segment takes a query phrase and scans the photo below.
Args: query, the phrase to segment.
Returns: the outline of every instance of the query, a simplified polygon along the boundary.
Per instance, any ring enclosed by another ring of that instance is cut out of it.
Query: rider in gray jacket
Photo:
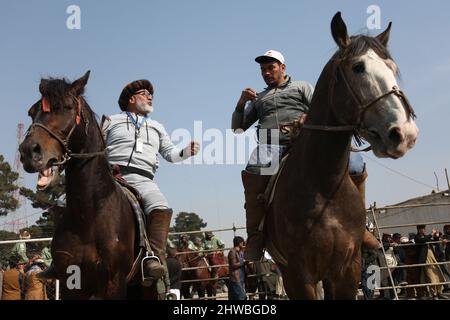
[[[153,179],[159,164],[157,157],[158,153],[166,160],[170,162],[178,162],[197,154],[200,145],[193,140],[187,147],[181,150],[175,147],[162,124],[150,118],[149,114],[153,111],[153,85],[147,80],[136,80],[125,86],[119,98],[119,103],[122,113],[112,116],[104,122],[103,130],[107,147],[108,159],[111,165],[117,165],[123,177],[128,183],[139,191],[143,199],[145,212],[148,216],[146,229],[151,248],[162,264],[154,259],[146,260],[144,271],[144,285],[150,285],[164,275],[165,253],[167,238],[172,212],[166,199]]]
[[[264,247],[264,240],[263,235],[259,227],[265,213],[265,204],[258,200],[258,195],[264,192],[271,176],[277,172],[278,164],[285,152],[290,141],[289,135],[280,131],[281,125],[296,121],[304,122],[304,116],[309,110],[314,90],[312,85],[303,81],[292,81],[290,77],[286,75],[286,69],[284,57],[279,51],[269,50],[264,55],[256,57],[255,61],[260,64],[262,77],[268,86],[264,91],[258,93],[252,88],[244,89],[233,113],[231,127],[237,133],[242,133],[259,120],[258,131],[259,144],[250,157],[246,170],[242,171],[242,179],[245,191],[246,224],[248,236],[245,254],[245,260],[259,261],[262,256]],[[361,155],[351,153],[349,171],[352,178],[362,195],[364,194],[364,181],[367,175]]]

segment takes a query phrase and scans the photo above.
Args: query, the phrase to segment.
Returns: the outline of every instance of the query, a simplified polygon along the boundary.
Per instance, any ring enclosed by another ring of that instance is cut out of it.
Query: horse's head
[[[362,36],[363,35],[349,37],[345,23],[338,12],[334,17],[331,23],[331,29],[334,40],[339,45],[339,50],[331,61],[335,72],[333,85],[332,100],[331,104],[336,120],[341,123],[351,125],[356,125],[359,134],[370,143],[376,156],[396,158],[402,157],[415,144],[419,131],[414,120],[415,115],[405,95],[399,89],[396,78],[398,71],[397,67],[390,55],[387,47],[391,26],[391,22],[386,30],[376,37]]]
[[[44,189],[50,185],[55,181],[58,174],[58,167],[65,162],[69,149],[70,138],[76,129],[81,119],[83,100],[81,96],[84,92],[84,88],[88,80],[90,72],[88,71],[85,75],[72,83],[70,83],[63,79],[42,79],[39,88],[42,98],[29,109],[28,114],[32,119],[32,123],[24,140],[19,147],[22,162],[26,171],[30,173],[39,172],[38,189]]]

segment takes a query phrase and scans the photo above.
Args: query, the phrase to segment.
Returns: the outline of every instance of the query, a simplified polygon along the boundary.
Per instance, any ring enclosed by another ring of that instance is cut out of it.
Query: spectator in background
[[[49,248],[50,245],[51,247],[51,241],[49,245],[49,246],[45,246],[41,251],[41,257],[44,261],[45,265],[48,267],[50,266],[52,262],[52,258],[51,253]]]
[[[432,242],[437,232],[437,231],[433,229],[432,234],[428,235],[426,233],[426,225],[417,225],[417,233],[414,240],[417,246],[417,258],[419,264],[425,263],[429,265],[423,267],[422,270],[421,283],[437,283],[445,281],[438,265],[436,265],[437,261],[432,249],[427,242]],[[443,285],[430,285],[429,289],[433,299],[443,299],[447,300],[448,298],[442,294],[443,290]]]
[[[25,300],[48,300],[46,290],[46,284],[45,280],[37,278],[37,274],[45,270],[46,266],[44,260],[39,257],[36,257],[31,261],[31,265],[27,272],[26,271],[24,282]]]
[[[382,239],[382,243],[385,253],[384,257],[381,249],[377,250],[378,256],[378,263],[380,267],[389,267],[389,269],[382,269],[380,279],[382,287],[391,287],[392,285],[391,276],[390,278],[389,271],[392,275],[397,265],[397,261],[393,251],[392,242],[392,234],[383,234]],[[390,300],[394,298],[395,294],[393,289],[385,289],[380,291],[380,295],[378,299]]]
[[[393,248],[394,256],[397,262],[397,266],[401,266],[405,265],[406,254],[405,251],[404,247],[400,246],[403,243],[401,242],[403,237],[398,233],[394,233],[392,239],[392,244]],[[401,268],[396,268],[393,273],[393,277],[396,284],[400,286],[407,285],[408,283],[406,282],[407,272],[406,268],[405,268],[399,267]],[[406,237],[406,242],[408,242],[408,240]]]
[[[444,258],[446,262],[450,261],[450,225],[445,225],[443,229],[443,236],[442,236],[444,243],[445,249],[444,254]],[[441,266],[446,269],[446,274],[449,278],[448,280],[445,280],[450,282],[450,265],[446,264]],[[445,292],[449,292],[450,290],[450,285],[446,285],[444,291]]]
[[[5,270],[3,269],[3,265],[1,261],[0,262],[0,300],[2,300],[2,296],[3,280],[3,275]]]
[[[221,240],[210,231],[208,231],[204,233],[205,237],[204,241],[204,245],[203,245],[206,250],[224,249],[225,245],[222,240]]]
[[[202,241],[199,237],[195,237],[193,242],[195,247],[195,251],[203,251],[204,249]],[[198,252],[198,255],[202,257],[205,255],[204,252]]]
[[[245,277],[244,262],[243,252],[245,240],[240,236],[236,236],[233,240],[233,247],[230,251],[228,255],[229,271],[229,276],[228,289],[229,300],[246,300],[246,294],[244,288]]]
[[[175,294],[178,301],[180,298],[181,283],[182,271],[182,266],[180,262],[176,259],[176,253],[177,253],[176,249],[172,248],[171,247],[168,251],[167,263],[168,273],[169,271],[170,288],[171,288],[170,292]]]
[[[193,251],[196,251],[196,248],[193,242],[190,240],[188,235],[186,234],[182,234],[181,236],[180,234],[180,238],[179,245],[181,250],[184,250],[189,249]]]
[[[211,277],[214,278],[218,277],[217,272],[218,268],[215,268],[212,266],[224,264],[225,258],[222,250],[225,246],[224,242],[221,240],[210,231],[204,233],[205,237],[204,239],[203,246],[204,250],[219,250],[217,251],[209,251],[205,253],[208,263],[211,267]]]
[[[404,236],[401,240],[401,244],[410,244],[403,247],[405,254],[405,264],[408,265],[417,264],[417,251],[414,242],[415,232],[412,237],[409,233],[409,238]],[[407,267],[407,276],[406,280],[408,283],[408,285],[415,285],[421,283],[420,279],[421,275],[421,267]],[[417,287],[410,287],[406,288],[406,298],[414,300],[417,298],[422,299],[427,295],[427,288],[422,286]]]
[[[368,283],[368,279],[373,273],[368,274],[368,268],[372,265],[378,265],[377,260],[378,254],[377,249],[362,248],[362,253],[361,260],[362,258],[361,269],[361,285],[365,301],[366,300],[373,300],[373,288],[375,284],[369,285]]]
[[[11,251],[11,255],[17,256],[20,258],[19,259],[28,261],[29,259],[26,252],[26,243],[24,242],[16,242]],[[22,240],[27,240],[31,238],[31,236],[28,231],[24,230],[22,230],[19,235],[19,239]]]
[[[19,261],[19,257],[16,255],[12,255],[9,260],[9,265],[10,269],[4,272],[3,276],[2,295],[2,300],[21,300],[23,296],[23,279],[24,277],[21,265],[18,263],[24,261]]]
[[[446,240],[445,243],[445,259],[446,261],[450,261],[450,225],[445,225],[443,229],[443,239]]]
[[[438,262],[444,262],[446,261],[445,256],[445,247],[448,241],[448,240],[444,239],[443,233],[436,231],[433,237],[433,241],[437,243],[432,244],[431,247],[433,251],[435,257]],[[444,278],[444,282],[449,282],[450,280],[450,275],[448,269],[448,265],[442,264],[437,266],[439,267],[442,277]],[[445,291],[448,291],[449,287],[449,285],[444,285]]]
[[[176,243],[175,245],[174,240],[173,242],[169,236],[167,239],[166,252],[168,252],[170,248],[171,249],[176,249]]]

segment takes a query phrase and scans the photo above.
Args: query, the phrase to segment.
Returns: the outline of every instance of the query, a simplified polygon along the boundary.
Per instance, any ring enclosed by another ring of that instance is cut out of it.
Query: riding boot
[[[42,279],[56,279],[57,277],[56,271],[54,265],[53,261],[48,268],[41,272],[37,273],[37,278]]]
[[[350,175],[351,178],[353,182],[357,188],[359,192],[361,198],[364,204],[364,209],[365,207],[365,180],[366,180],[368,175],[366,170],[364,169],[365,170],[361,173],[355,174]]]
[[[251,261],[259,261],[263,255],[264,241],[263,232],[258,229],[261,222],[265,214],[265,203],[259,196],[264,193],[271,176],[269,175],[262,175],[252,174],[247,171],[241,171],[242,179],[245,192],[246,225],[247,233],[248,236],[244,253],[244,259]]]
[[[350,175],[351,178],[358,190],[361,198],[363,202],[365,209],[365,181],[368,175],[367,170],[366,172],[365,167],[363,172],[359,174]],[[380,242],[376,239],[372,233],[371,233],[366,229],[364,234],[363,237],[362,247],[366,249],[376,249],[380,247]]]
[[[155,259],[150,259],[145,262],[144,271],[144,277],[147,281],[142,282],[144,286],[149,286],[156,280],[162,277],[165,271],[163,265],[166,264],[165,252],[169,227],[172,215],[172,209],[157,209],[150,212],[147,222],[147,234],[153,254],[159,258],[160,262]]]

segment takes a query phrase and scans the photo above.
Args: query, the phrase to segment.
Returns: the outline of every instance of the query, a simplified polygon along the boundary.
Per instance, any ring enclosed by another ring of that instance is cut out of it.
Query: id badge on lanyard
[[[136,143],[136,153],[142,153],[143,151],[143,143],[141,139],[139,138],[137,138]]]

